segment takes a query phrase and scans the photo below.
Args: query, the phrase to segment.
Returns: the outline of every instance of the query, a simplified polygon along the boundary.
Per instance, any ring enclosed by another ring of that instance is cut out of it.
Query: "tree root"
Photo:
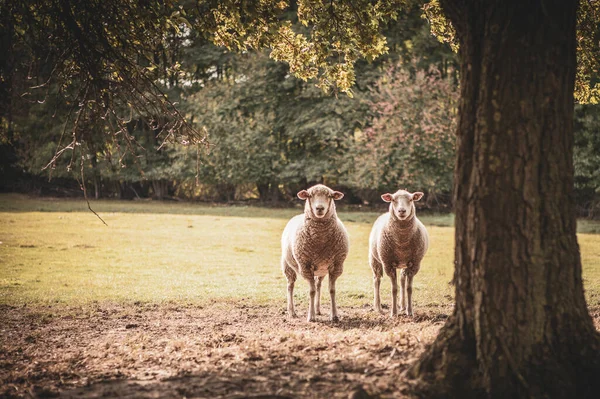
[[[510,375],[501,375],[495,370],[487,370],[477,359],[474,337],[462,336],[453,316],[442,329],[434,342],[412,366],[406,373],[406,377],[411,379],[408,395],[421,398],[447,398],[451,397],[470,398],[565,398],[569,397],[586,398],[596,398],[600,388],[600,334],[593,332],[594,336],[565,337],[551,346],[538,347],[534,356],[526,365],[519,366],[513,362],[511,356],[506,357],[511,360]]]

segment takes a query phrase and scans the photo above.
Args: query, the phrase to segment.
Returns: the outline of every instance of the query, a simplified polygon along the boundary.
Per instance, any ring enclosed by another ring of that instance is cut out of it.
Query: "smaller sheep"
[[[325,276],[329,275],[329,288],[331,299],[331,321],[337,321],[338,317],[335,299],[335,281],[343,273],[343,265],[349,251],[349,240],[347,231],[337,215],[334,201],[343,198],[343,193],[333,190],[324,185],[320,184],[299,192],[296,196],[305,201],[304,213],[293,217],[288,223],[282,235],[282,256],[281,263],[283,271],[287,279],[287,301],[288,313],[290,317],[296,317],[293,300],[293,289],[298,274],[305,278],[310,286],[308,321],[315,321],[315,314],[320,315],[320,299],[321,283]]]
[[[375,221],[369,238],[369,263],[373,272],[374,286],[374,308],[381,313],[380,284],[383,271],[390,277],[392,285],[392,300],[391,313],[392,317],[398,315],[397,295],[398,291],[397,278],[397,270],[401,269],[401,281],[400,312],[405,311],[408,316],[413,316],[412,301],[412,285],[414,276],[419,272],[421,262],[428,248],[429,242],[428,234],[426,229],[416,216],[414,201],[420,201],[424,194],[420,192],[411,193],[404,190],[399,190],[393,194],[387,193],[380,196],[384,201],[390,203],[389,212],[382,215]]]

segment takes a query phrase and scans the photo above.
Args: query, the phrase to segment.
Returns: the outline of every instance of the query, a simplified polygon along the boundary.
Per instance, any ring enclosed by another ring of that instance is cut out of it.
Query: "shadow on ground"
[[[271,397],[346,397],[360,386],[374,396],[396,396],[403,387],[401,376],[411,362],[435,336],[451,308],[416,309],[416,318],[401,317],[393,320],[387,316],[374,313],[369,307],[340,308],[341,322],[330,322],[322,315],[317,323],[307,323],[304,318],[288,319],[283,308],[232,303],[216,303],[208,306],[148,305],[99,305],[82,308],[48,307],[1,307],[0,397],[46,397],[85,398],[116,397],[146,398],[167,397]]]

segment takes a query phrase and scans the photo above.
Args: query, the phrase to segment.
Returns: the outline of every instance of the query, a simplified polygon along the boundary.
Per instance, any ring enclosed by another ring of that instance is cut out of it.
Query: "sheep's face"
[[[307,210],[316,218],[320,219],[330,214],[332,209],[335,209],[335,205],[333,201],[343,198],[344,194],[338,191],[335,191],[323,185],[316,185],[307,190],[300,191],[297,195],[300,199],[307,201],[305,208]]]
[[[404,190],[399,190],[393,194],[387,193],[382,195],[381,198],[386,202],[390,202],[390,211],[398,220],[406,220],[412,217],[415,212],[414,202],[420,200],[424,194],[420,192],[411,193]]]

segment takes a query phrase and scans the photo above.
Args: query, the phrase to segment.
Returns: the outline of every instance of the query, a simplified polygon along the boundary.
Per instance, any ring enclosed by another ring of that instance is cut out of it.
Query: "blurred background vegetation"
[[[56,100],[60,87],[51,87],[43,103],[23,101],[11,110],[11,137],[0,142],[0,189],[56,196],[81,196],[80,181],[83,174],[89,198],[127,198],[184,199],[221,202],[240,201],[259,201],[270,204],[284,204],[294,198],[297,191],[315,183],[324,183],[345,191],[347,204],[379,204],[379,194],[402,188],[427,192],[425,207],[450,212],[458,93],[458,69],[456,57],[449,47],[434,38],[419,5],[402,11],[385,31],[390,52],[372,62],[359,61],[356,66],[356,82],[352,98],[343,93],[325,93],[311,81],[304,81],[290,74],[288,64],[274,62],[266,52],[232,53],[215,45],[194,30],[184,29],[173,33],[164,52],[156,54],[157,65],[166,67],[157,73],[157,82],[193,125],[208,136],[208,144],[190,145],[171,143],[165,146],[156,129],[134,113],[128,118],[127,131],[135,139],[126,145],[135,147],[133,151],[120,141],[111,146],[84,139],[78,141],[88,155],[81,159],[61,156],[53,167],[45,169],[59,147],[70,105]],[[600,108],[597,104],[577,105],[575,116],[575,148],[576,198],[579,216],[600,218]],[[104,125],[90,123],[85,129],[105,129]],[[307,29],[297,23],[293,30]]]

